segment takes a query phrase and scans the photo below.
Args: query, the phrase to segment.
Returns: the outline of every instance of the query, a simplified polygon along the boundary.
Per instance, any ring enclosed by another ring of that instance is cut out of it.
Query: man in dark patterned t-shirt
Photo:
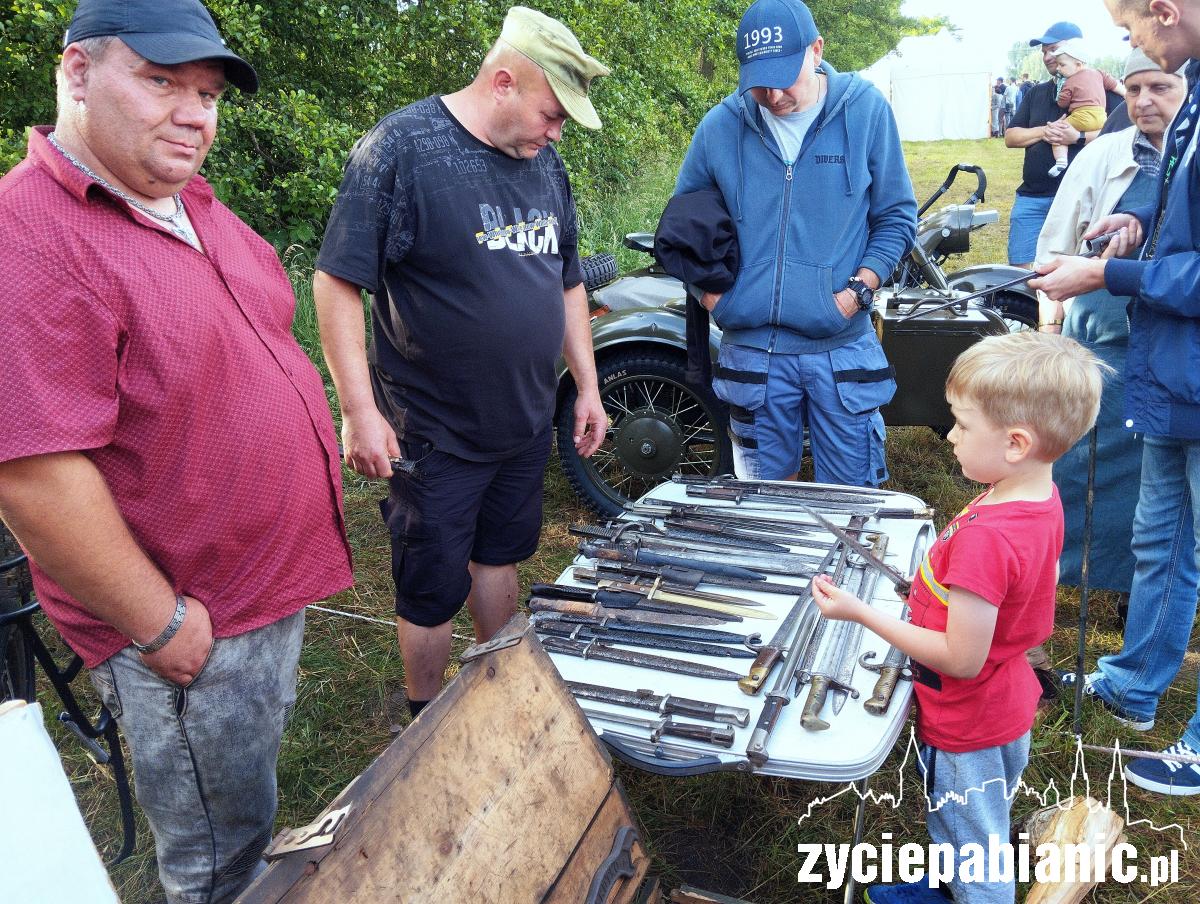
[[[535,552],[541,525],[542,474],[549,453],[558,355],[563,353],[579,390],[574,415],[574,443],[582,456],[594,453],[608,424],[597,390],[586,298],[579,267],[575,208],[566,171],[553,147],[568,117],[593,130],[601,125],[587,95],[591,79],[609,71],[585,53],[566,26],[532,10],[514,6],[472,84],[454,94],[430,97],[388,115],[357,144],[350,158],[319,256],[314,291],[325,355],[341,402],[346,465],[369,478],[390,478],[390,494],[380,505],[391,534],[398,635],[412,715],[439,691],[449,654],[452,617],[467,603],[480,642],[492,636],[516,609],[517,563]],[[371,292],[373,345],[366,355],[360,291]]]

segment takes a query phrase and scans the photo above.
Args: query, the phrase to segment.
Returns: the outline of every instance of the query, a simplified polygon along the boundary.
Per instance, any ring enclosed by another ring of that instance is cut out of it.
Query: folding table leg
[[[859,801],[856,812],[854,827],[853,846],[858,846],[862,841],[865,829],[866,797],[869,781],[869,776],[854,783],[855,789],[859,797]],[[848,874],[846,882],[843,904],[852,904],[856,899],[857,886],[852,875]]]

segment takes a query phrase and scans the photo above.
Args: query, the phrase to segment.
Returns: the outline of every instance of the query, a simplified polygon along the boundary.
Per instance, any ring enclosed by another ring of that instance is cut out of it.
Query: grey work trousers
[[[208,660],[198,677],[185,689],[169,683],[147,668],[131,646],[123,649],[90,672],[92,683],[117,720],[131,753],[136,797],[147,817],[155,839],[160,879],[170,904],[216,904],[233,900],[264,867],[260,856],[271,839],[277,803],[276,766],[283,731],[295,697],[297,667],[303,634],[304,610],[289,617],[239,636],[215,640]]]

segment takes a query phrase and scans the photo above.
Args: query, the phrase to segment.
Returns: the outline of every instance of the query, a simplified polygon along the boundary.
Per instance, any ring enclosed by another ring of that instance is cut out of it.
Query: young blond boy
[[[965,477],[989,486],[946,526],[921,563],[909,599],[909,623],[885,614],[839,588],[824,574],[813,580],[813,595],[825,617],[859,622],[911,657],[916,697],[920,765],[932,806],[926,822],[932,839],[958,851],[973,841],[987,850],[991,834],[1002,844],[1009,840],[1009,801],[1028,759],[1031,729],[1041,690],[1024,652],[1047,639],[1053,629],[1057,563],[1063,540],[1063,512],[1051,475],[1052,463],[1090,429],[1098,413],[1104,364],[1076,342],[1057,335],[1023,332],[985,339],[959,356],[947,380],[946,395],[957,423],[948,436]],[[945,894],[923,882],[868,888],[864,899],[873,904],[945,902]],[[1013,902],[1014,882],[962,882],[957,875],[949,884],[956,904]],[[948,795],[968,795],[965,804]]]

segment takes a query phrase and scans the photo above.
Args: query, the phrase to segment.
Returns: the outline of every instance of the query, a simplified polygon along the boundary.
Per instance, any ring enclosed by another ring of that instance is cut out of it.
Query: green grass
[[[758,902],[841,901],[841,892],[796,886],[797,843],[850,841],[854,803],[844,795],[798,827],[809,801],[838,787],[735,774],[666,779],[618,765],[618,772],[645,833],[655,868],[671,884],[684,882]],[[280,756],[280,827],[310,820],[389,743],[386,698],[403,680],[392,627],[310,613],[301,664],[298,703]],[[972,252],[951,262],[952,267],[1005,260],[1006,219],[1020,171],[1021,152],[1005,150],[999,140],[905,145],[918,199],[929,196],[955,162],[984,165],[989,177],[987,205],[1001,211],[1001,222],[975,233]],[[347,524],[355,556],[356,586],[329,602],[332,607],[389,621],[392,596],[386,538],[376,505],[381,486],[345,472]],[[889,432],[890,487],[917,494],[936,508],[942,523],[978,490],[959,474],[947,445],[924,427]],[[675,162],[658,160],[642,168],[643,179],[602,209],[580,211],[584,253],[617,249],[625,231],[652,230],[673,183]],[[1175,741],[1195,705],[1196,661],[1192,656],[1160,708],[1158,728],[1147,737],[1127,732],[1096,707],[1087,708],[1085,741],[1160,749]],[[523,584],[555,578],[573,554],[567,525],[587,518],[552,461],[546,480],[546,521],[541,549],[520,571]],[[81,756],[76,745],[55,726],[51,727],[93,834],[103,843],[116,837],[115,802],[109,782]],[[1065,709],[1039,724],[1027,778],[1030,783],[1068,788],[1075,756]],[[905,779],[905,805],[900,809],[868,808],[867,839],[893,832],[894,844],[925,839],[920,809],[912,804],[921,790],[910,772]],[[1184,883],[1155,893],[1144,887],[1107,884],[1094,895],[1101,904],[1192,901],[1200,885],[1200,857],[1183,853]],[[157,900],[152,840],[142,823],[137,858],[112,874],[126,904]],[[1168,801],[1130,788],[1130,806],[1135,818],[1182,825],[1192,841],[1200,824],[1200,804],[1191,799]],[[308,281],[312,256],[293,250],[285,260],[298,286],[297,333],[321,367]],[[1093,594],[1088,661],[1120,646],[1120,635],[1110,594]],[[1059,666],[1073,664],[1078,613],[1078,592],[1063,588],[1051,653]],[[1175,844],[1140,825],[1128,833],[1145,854],[1165,853]],[[1109,764],[1106,757],[1089,755],[1086,760],[1096,791],[1103,792]],[[895,791],[901,747],[884,766],[877,783],[880,790]],[[957,202],[967,196],[974,180],[964,174],[941,203]],[[467,645],[471,625],[464,615],[456,621],[456,653]],[[1018,799],[1014,813],[1019,820],[1036,808],[1033,801]],[[51,718],[58,711],[56,703],[45,693],[41,696]],[[623,254],[623,266],[634,266],[639,255]]]

